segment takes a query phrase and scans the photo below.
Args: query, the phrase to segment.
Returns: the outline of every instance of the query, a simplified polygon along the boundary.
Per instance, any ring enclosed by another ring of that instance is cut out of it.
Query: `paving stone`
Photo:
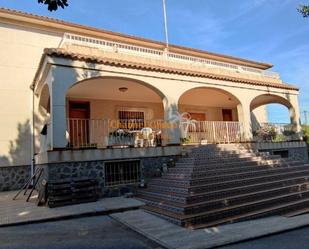
[[[120,209],[132,209],[137,208],[145,204],[140,201],[131,198],[118,197],[112,198],[105,198],[101,199],[96,202],[87,203],[74,205],[55,208],[49,208],[44,206],[38,207],[35,203],[36,195],[28,202],[26,202],[26,196],[20,195],[17,200],[11,200],[18,191],[10,191],[8,192],[0,192],[0,226],[10,225],[18,223],[30,223],[36,221],[43,221],[47,219],[64,218],[68,216],[76,216],[90,214],[107,211],[111,212],[116,211]]]
[[[146,212],[146,211],[140,209],[119,213],[110,214],[113,218],[126,225],[137,232],[147,237],[168,248],[187,249],[204,249],[216,247],[238,242],[285,231],[301,227],[309,224],[309,214],[289,218],[278,216],[242,222],[204,229],[192,230],[177,226],[171,223],[166,220]],[[142,225],[140,221],[143,221]]]

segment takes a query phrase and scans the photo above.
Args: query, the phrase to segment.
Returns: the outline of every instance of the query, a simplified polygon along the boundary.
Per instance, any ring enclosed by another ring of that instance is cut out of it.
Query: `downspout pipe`
[[[34,135],[35,127],[34,128],[35,121],[34,104],[34,85],[31,85],[31,92],[32,90],[31,99],[31,123],[30,127],[31,131],[30,137],[31,143],[30,150],[31,156],[31,160],[30,164],[31,166],[30,173],[31,177],[33,177],[35,169],[35,133]],[[33,185],[33,182],[32,183]]]

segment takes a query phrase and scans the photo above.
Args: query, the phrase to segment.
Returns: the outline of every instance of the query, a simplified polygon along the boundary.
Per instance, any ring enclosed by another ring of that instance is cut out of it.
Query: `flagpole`
[[[167,51],[169,46],[168,35],[167,21],[166,10],[166,2],[165,0],[161,0],[163,1],[162,4],[163,2],[163,7],[164,23],[165,37],[166,49]]]

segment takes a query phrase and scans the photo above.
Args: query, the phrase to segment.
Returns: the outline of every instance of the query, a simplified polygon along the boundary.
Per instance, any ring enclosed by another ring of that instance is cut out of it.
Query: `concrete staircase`
[[[263,153],[256,153],[247,150],[240,145],[230,144],[226,145],[207,145],[194,148],[187,157],[180,158],[174,167],[169,169],[162,177],[151,180],[148,184],[147,189],[139,190],[138,197],[146,203],[145,210],[160,216],[182,226],[197,229],[211,226],[273,215],[284,214],[291,216],[308,210],[309,204],[309,165],[301,161],[295,161]]]

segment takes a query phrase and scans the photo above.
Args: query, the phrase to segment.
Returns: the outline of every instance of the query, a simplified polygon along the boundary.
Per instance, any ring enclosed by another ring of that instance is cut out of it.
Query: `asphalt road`
[[[158,249],[162,247],[129,229],[127,227],[107,216],[90,217],[68,220],[43,223],[0,228],[0,249]],[[271,236],[249,241],[222,247],[219,249],[304,249],[309,248],[309,227],[300,229]]]
[[[228,246],[220,247],[220,249],[305,249],[309,248],[309,227],[299,229],[271,236],[258,239],[240,243]]]
[[[60,221],[26,225],[0,228],[0,249],[123,249],[145,249],[160,248],[158,245],[131,230],[108,216],[94,216],[96,217],[91,217]]]

